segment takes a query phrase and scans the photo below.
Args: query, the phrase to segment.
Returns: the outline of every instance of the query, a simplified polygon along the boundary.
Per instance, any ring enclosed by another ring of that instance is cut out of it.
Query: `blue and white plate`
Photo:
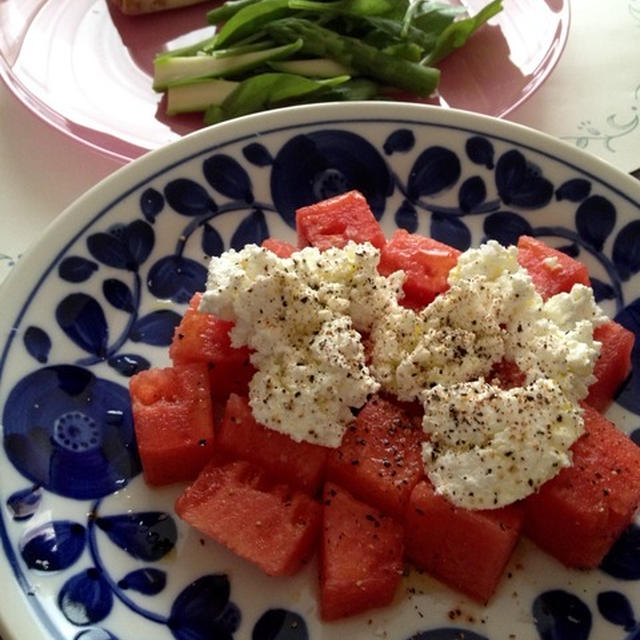
[[[273,579],[191,530],[174,516],[172,506],[181,486],[153,490],[144,485],[136,452],[127,388],[129,376],[143,368],[168,364],[167,345],[188,299],[204,285],[208,256],[271,236],[291,240],[295,208],[349,189],[362,190],[388,233],[398,226],[424,233],[464,250],[488,237],[511,243],[522,233],[537,236],[588,263],[598,299],[607,312],[634,332],[640,333],[640,184],[593,157],[532,130],[487,117],[417,105],[370,103],[319,105],[272,111],[201,131],[134,161],[94,188],[61,215],[17,266],[0,291],[0,407],[4,442],[0,454],[1,632],[5,640],[206,640],[318,640],[371,638],[429,640],[615,640],[640,635],[640,530],[634,525],[627,531],[598,571],[571,572],[523,539],[496,594],[487,608],[478,606],[426,576],[411,572],[404,577],[394,604],[339,623],[321,624],[317,614],[315,561],[293,579]],[[640,433],[640,351],[634,351],[634,370],[608,415],[633,437]]]

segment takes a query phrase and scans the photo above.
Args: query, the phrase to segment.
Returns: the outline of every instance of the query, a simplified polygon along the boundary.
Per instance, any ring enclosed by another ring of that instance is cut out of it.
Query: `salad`
[[[490,244],[464,254],[435,240],[400,230],[387,240],[361,194],[350,192],[297,210],[298,247],[274,239],[212,260],[207,292],[195,294],[170,347],[172,367],[139,372],[129,383],[136,434],[146,482],[152,485],[188,482],[176,503],[176,513],[189,524],[274,577],[295,575],[315,553],[319,557],[319,616],[328,622],[392,603],[407,562],[482,604],[490,600],[522,535],[568,567],[594,569],[633,518],[640,503],[640,449],[602,414],[629,371],[633,334],[603,315],[593,302],[587,270],[580,262],[525,235],[514,248]],[[468,292],[468,314],[445,304],[453,295],[455,305]],[[492,290],[485,307],[472,300]]]
[[[477,15],[469,16],[464,7],[430,0],[228,0],[207,13],[207,22],[217,28],[213,35],[192,45],[158,54],[154,61],[153,87],[166,95],[166,110],[169,115],[202,111],[205,125],[274,107],[311,102],[382,99],[427,99],[437,91],[440,78],[438,63],[455,50],[463,46],[475,31],[502,10],[502,0],[491,0]]]

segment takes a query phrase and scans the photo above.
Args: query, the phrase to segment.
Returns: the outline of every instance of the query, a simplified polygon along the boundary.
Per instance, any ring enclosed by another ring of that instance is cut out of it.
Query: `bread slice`
[[[112,0],[113,4],[119,8],[124,14],[133,15],[156,12],[193,5],[201,2],[204,0]]]

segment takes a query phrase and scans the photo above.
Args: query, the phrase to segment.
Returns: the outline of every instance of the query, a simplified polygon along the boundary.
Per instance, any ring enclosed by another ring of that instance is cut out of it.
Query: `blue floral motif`
[[[63,584],[58,597],[58,606],[68,621],[76,625],[84,625],[93,624],[104,620],[111,611],[113,604],[113,594],[107,581],[98,569],[90,568],[72,576]]]
[[[10,460],[25,477],[55,493],[72,498],[83,499],[105,496],[122,487],[141,470],[136,448],[128,390],[114,382],[97,377],[87,369],[71,365],[57,365],[36,370],[21,380],[11,391],[4,407],[4,448]]]
[[[165,203],[164,196],[152,187],[144,190],[140,197],[139,203],[140,209],[145,219],[150,223],[154,223],[157,217],[163,210]]]
[[[79,256],[69,256],[61,261],[58,268],[58,274],[63,280],[74,283],[81,283],[87,281],[100,266],[95,262]]]
[[[87,246],[89,251],[98,262],[117,269],[124,269],[135,272],[146,260],[152,251],[155,240],[155,235],[152,228],[146,221],[136,220],[127,225],[117,225],[105,232],[98,232],[87,237]]]
[[[628,599],[622,593],[615,591],[609,591],[598,594],[597,602],[598,609],[605,619],[614,624],[621,627],[626,631],[632,631],[637,624],[635,618],[632,606]]]
[[[40,328],[35,326],[29,326],[24,334],[23,341],[29,354],[42,364],[46,364],[52,345],[51,340],[47,333]]]
[[[431,196],[453,187],[461,175],[461,164],[457,155],[449,149],[439,146],[426,148],[419,156],[412,167],[408,180],[407,193],[411,200],[416,200],[424,196]]]
[[[201,264],[191,259],[178,255],[169,255],[157,261],[149,272],[148,281],[149,290],[160,299],[169,299],[180,304],[188,302],[195,291],[202,290],[206,282],[206,268]]]
[[[261,244],[265,239],[269,237],[269,231],[264,214],[260,209],[256,209],[243,219],[239,224],[231,239],[230,244],[231,248],[238,250],[248,244]]]
[[[206,215],[217,212],[217,205],[206,189],[198,183],[190,179],[181,178],[172,181],[167,184],[164,190],[164,194],[167,202],[173,210],[182,215],[192,217]]]
[[[580,237],[592,247],[598,251],[602,250],[604,243],[614,228],[616,221],[617,214],[615,208],[611,202],[602,196],[596,195],[585,197],[579,205],[575,213],[576,228]]]
[[[231,199],[238,200],[242,200],[248,204],[250,204],[254,201],[251,180],[245,169],[233,158],[225,154],[216,154],[206,159],[203,163],[203,173],[206,180],[215,190]]]
[[[615,319],[619,323],[633,333],[636,337],[631,356],[632,364],[632,371],[620,390],[618,392],[616,398],[617,403],[626,409],[632,412],[636,415],[640,415],[640,302],[640,298],[637,298],[622,309],[616,314]]]
[[[26,489],[21,489],[11,494],[7,501],[7,506],[12,515],[13,519],[17,521],[26,520],[30,519],[37,511],[41,503],[43,491],[39,485],[35,485]]]
[[[202,240],[201,244],[204,254],[209,257],[218,256],[222,254],[224,250],[224,242],[219,232],[211,225],[207,223],[203,223],[203,229]]]
[[[205,640],[209,638],[215,638],[221,640],[231,640],[235,631],[239,625],[239,610],[229,601],[230,585],[226,575],[208,575],[200,578],[183,590],[177,597],[171,610],[168,625],[176,640]]]
[[[587,640],[591,631],[592,621],[592,615],[588,606],[577,596],[564,590],[552,590],[540,594],[533,603],[532,612],[535,625],[542,640]]]
[[[501,199],[504,204],[512,207],[516,206],[525,209],[535,209],[543,207],[551,200],[553,193],[553,184],[542,175],[538,168],[526,159],[522,152],[515,150],[505,152],[498,160],[495,169],[495,182]]]
[[[117,637],[106,630],[96,627],[88,628],[80,632],[75,636],[73,640],[118,640]]]
[[[56,319],[59,325],[66,335],[83,350],[99,358],[103,358],[107,352],[109,336],[107,321],[101,305],[92,297],[83,293],[75,293],[67,296],[60,302],[56,310]]]
[[[415,134],[409,129],[404,128],[393,131],[387,138],[383,146],[384,152],[388,155],[395,153],[405,153],[414,148],[415,142]]]
[[[485,167],[491,170],[495,167],[494,162],[495,151],[494,146],[490,140],[483,136],[470,136],[465,143],[465,150],[468,157],[474,163]]]
[[[501,211],[490,215],[485,218],[483,227],[487,238],[496,240],[504,245],[516,244],[520,235],[533,235],[534,231],[529,222],[523,217],[515,213],[508,211]]]
[[[456,217],[434,212],[431,218],[430,233],[431,237],[463,251],[469,248],[471,244],[471,234],[468,228],[460,219]]]
[[[396,212],[394,220],[398,228],[403,229],[411,233],[415,232],[417,230],[419,222],[417,211],[413,204],[407,200],[404,200]]]
[[[135,309],[135,303],[133,294],[129,286],[121,280],[114,278],[109,278],[103,282],[102,288],[105,297],[114,308],[131,314]]]
[[[153,568],[143,568],[127,573],[117,584],[118,588],[124,590],[130,589],[146,595],[156,595],[162,591],[166,585],[166,572]]]
[[[604,558],[600,567],[604,572],[616,578],[624,580],[640,580],[640,526],[633,524],[628,527],[614,544]]]
[[[309,640],[308,628],[304,619],[300,614],[281,608],[276,609],[270,609],[263,613],[255,625],[252,632],[251,640]]]
[[[46,523],[32,530],[27,530],[23,536],[20,547],[22,557],[29,568],[45,572],[51,572],[60,571],[70,567],[76,562],[85,548],[86,538],[86,530],[81,524],[70,521],[55,521]]]
[[[283,145],[275,157],[271,172],[270,184],[274,207],[291,227],[295,227],[295,212],[298,208],[352,189],[357,189],[365,196],[374,214],[379,218],[385,210],[386,199],[392,194],[394,186],[391,173],[386,163],[373,145],[362,137],[344,130],[329,129],[295,136]]]
[[[590,181],[582,178],[575,178],[566,181],[557,188],[555,193],[557,201],[567,200],[573,202],[580,202],[585,199],[590,195],[592,184]]]
[[[110,540],[134,558],[146,561],[156,561],[162,558],[174,548],[177,537],[177,531],[174,519],[164,512],[145,512],[143,513],[121,514],[113,516],[96,517],[94,521],[97,527],[106,533]]]
[[[623,227],[617,235],[614,244],[612,258],[622,280],[627,280],[633,275],[640,272],[640,220],[634,220]]]
[[[273,160],[271,154],[262,144],[256,143],[250,143],[243,148],[242,151],[243,155],[248,162],[258,167],[266,167],[272,164]]]

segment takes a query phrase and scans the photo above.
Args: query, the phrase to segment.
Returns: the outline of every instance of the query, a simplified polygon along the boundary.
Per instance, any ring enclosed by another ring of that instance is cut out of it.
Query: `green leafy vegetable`
[[[154,61],[154,89],[168,93],[167,112],[202,111],[206,124],[282,105],[318,101],[351,100],[369,100],[402,92],[419,97],[429,97],[439,85],[440,72],[436,65],[445,57],[466,43],[473,33],[502,9],[502,0],[492,0],[474,16],[469,16],[464,7],[434,0],[228,0],[207,13],[207,23],[216,26],[216,32],[197,43],[171,51],[158,53]]]
[[[177,84],[167,87],[167,104],[166,111],[168,115],[175,115],[180,113],[203,112],[212,105],[220,105],[240,83],[219,78],[217,79],[201,79],[182,84]]]
[[[501,0],[495,0],[483,8],[476,16],[452,22],[439,36],[434,49],[425,57],[424,64],[435,64],[447,56],[454,50],[464,45],[472,33],[479,27],[499,12],[502,8]]]
[[[300,49],[303,42],[299,39],[279,46],[261,50],[229,54],[227,51],[217,55],[201,55],[181,57],[165,57],[154,60],[154,89],[165,89],[173,84],[183,84],[188,79],[198,79],[206,77],[226,77],[247,72],[271,60],[287,57]]]
[[[398,3],[393,0],[332,0],[328,1],[310,0],[289,0],[289,6],[293,9],[322,13],[331,13],[344,15],[365,16],[371,16],[384,15],[390,13]]]
[[[327,57],[356,70],[362,75],[399,88],[423,97],[429,96],[437,87],[440,74],[439,70],[411,62],[403,58],[394,57],[355,38],[340,35],[322,26],[301,18],[288,18],[271,23],[267,28],[267,32],[277,42],[289,42],[296,36],[302,40],[300,52],[311,55]]]
[[[294,99],[308,96],[328,86],[342,83],[349,80],[349,76],[342,76],[325,80],[315,80],[297,75],[273,72],[260,74],[247,79],[240,83],[221,104],[208,109],[205,113],[205,124],[212,124],[221,120],[241,116],[275,106],[287,103]]]
[[[221,28],[216,41],[216,47],[226,46],[257,32],[270,22],[291,14],[289,6],[289,0],[263,0],[259,2],[243,7],[228,20]]]
[[[212,25],[216,25],[221,24],[233,17],[236,13],[242,9],[251,5],[257,4],[262,0],[228,0],[221,5],[209,11],[206,16],[207,22]]]

